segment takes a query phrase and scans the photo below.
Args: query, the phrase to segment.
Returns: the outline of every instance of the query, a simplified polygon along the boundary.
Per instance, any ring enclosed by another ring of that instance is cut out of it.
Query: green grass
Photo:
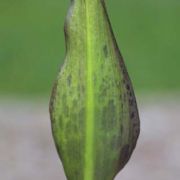
[[[49,94],[51,90],[52,84],[56,76],[60,66],[63,63],[65,52],[63,25],[68,6],[70,0],[19,0],[15,1],[11,0],[0,0],[0,91],[1,94]],[[108,0],[107,5],[111,21],[117,40],[131,76],[135,89],[139,91],[159,91],[180,90],[180,75],[179,71],[180,63],[180,52],[179,48],[180,36],[180,1],[176,0],[118,0]]]

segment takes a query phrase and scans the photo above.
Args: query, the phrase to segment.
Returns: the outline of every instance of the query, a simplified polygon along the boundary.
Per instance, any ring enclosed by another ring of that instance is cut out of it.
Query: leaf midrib
[[[94,166],[93,162],[94,156],[93,146],[94,142],[94,98],[93,75],[93,71],[94,63],[93,59],[94,50],[92,37],[93,33],[92,29],[93,29],[91,20],[92,20],[93,17],[91,16],[92,10],[90,6],[91,6],[91,2],[87,0],[85,3],[86,15],[86,28],[87,52],[87,93],[86,112],[86,130],[85,149],[85,165],[84,176],[84,180],[93,180],[94,169],[93,165]]]

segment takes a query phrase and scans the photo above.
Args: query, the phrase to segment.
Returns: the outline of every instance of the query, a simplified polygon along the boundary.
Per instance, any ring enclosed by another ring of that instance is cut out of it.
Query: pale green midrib
[[[92,80],[93,74],[93,43],[91,40],[91,25],[92,27],[90,16],[91,18],[89,7],[88,8],[89,3],[86,3],[86,27],[87,47],[87,93],[86,112],[86,127],[85,146],[85,161],[84,180],[91,180],[95,179],[93,177],[94,172],[93,167],[94,166],[93,161],[94,154],[93,150],[94,138],[94,101],[93,82],[93,78]]]

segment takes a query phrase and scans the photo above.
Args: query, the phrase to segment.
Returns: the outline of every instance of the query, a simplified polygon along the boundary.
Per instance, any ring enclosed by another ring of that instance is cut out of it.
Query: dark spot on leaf
[[[120,100],[122,100],[122,94],[120,94],[119,97]]]
[[[124,104],[122,102],[121,104],[122,112],[124,108]]]
[[[132,106],[134,102],[133,99],[129,99],[129,105]]]
[[[108,54],[108,52],[107,45],[104,45],[103,49],[105,57],[107,58]]]
[[[123,134],[124,128],[122,124],[121,127],[121,134]]]
[[[69,114],[69,108],[65,103],[64,108],[64,114],[67,118]]]
[[[122,69],[122,70],[122,71],[125,76],[126,72],[125,68]]]
[[[131,112],[130,117],[132,120],[135,116],[135,113],[133,112]]]
[[[135,131],[135,138],[137,138],[139,136],[140,130],[139,126],[136,126]]]
[[[59,127],[62,128],[63,128],[63,125],[62,116],[59,116],[58,121]]]
[[[128,90],[130,90],[130,87],[128,83],[126,86],[127,91]]]
[[[121,68],[124,68],[124,65],[122,60],[120,60],[119,63]]]
[[[49,109],[51,120],[54,118],[52,117],[53,111],[53,106],[55,99],[57,88],[57,81],[54,82],[56,83],[54,83],[51,95],[51,97],[49,105]],[[53,121],[52,120],[52,122],[53,122]]]
[[[106,92],[107,92],[106,88],[103,88],[101,93],[102,97],[105,97],[106,96]]]
[[[65,105],[66,101],[66,96],[67,95],[63,94],[62,99],[62,100]]]
[[[94,84],[96,84],[97,78],[94,74],[93,78]]]
[[[130,154],[129,149],[130,151],[130,147],[127,143],[127,145],[123,146],[120,154],[119,161],[119,170],[122,169],[129,159],[130,158]]]
[[[130,97],[132,97],[132,92],[129,93]]]
[[[85,107],[81,108],[78,114],[78,122],[79,126],[81,129],[81,130],[85,130],[81,128],[83,128],[84,124],[85,114],[85,108],[83,108]]]
[[[77,90],[79,93],[81,90],[81,88],[79,84],[78,83]]]
[[[126,94],[124,92],[123,97],[123,101],[126,101]]]
[[[108,131],[106,130],[111,130],[116,127],[116,117],[115,108],[116,110],[114,103],[114,101],[112,100],[110,100],[107,106],[104,107],[103,110],[102,114],[103,118],[103,122],[102,122],[104,127],[103,130]]]
[[[71,73],[69,76],[68,74],[67,81],[68,86],[72,85],[71,84],[72,78]]]
[[[75,108],[77,105],[77,100],[75,99],[73,99],[73,107]]]
[[[83,84],[82,88],[82,92],[84,95],[85,90],[85,86]]]
[[[116,149],[120,146],[121,142],[120,143],[121,139],[118,139],[117,136],[113,136],[111,142],[111,147],[115,149]]]

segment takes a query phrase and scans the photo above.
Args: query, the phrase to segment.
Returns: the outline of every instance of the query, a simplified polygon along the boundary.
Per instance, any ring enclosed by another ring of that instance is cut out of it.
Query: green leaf
[[[52,130],[56,146],[64,167],[65,172],[68,180],[112,180],[115,176],[124,166],[129,159],[134,148],[139,134],[139,117],[135,98],[132,86],[122,58],[118,49],[110,24],[106,11],[105,5],[103,0],[75,0],[71,2],[70,9],[65,23],[66,51],[65,62],[59,74],[53,90],[50,105],[50,111],[52,123]]]

